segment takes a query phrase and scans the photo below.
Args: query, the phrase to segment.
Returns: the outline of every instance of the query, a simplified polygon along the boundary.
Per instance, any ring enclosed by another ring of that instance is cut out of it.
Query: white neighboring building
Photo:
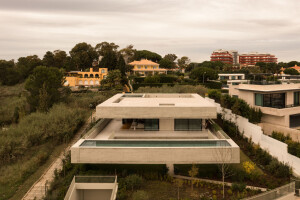
[[[101,104],[97,106],[96,111],[97,118],[102,118],[101,122],[96,130],[85,138],[80,140],[71,147],[71,163],[103,163],[126,164],[167,164],[170,173],[173,173],[173,164],[189,164],[193,163],[197,164],[220,163],[240,163],[240,158],[239,147],[228,137],[213,132],[207,129],[208,121],[217,117],[216,106],[203,98],[197,94],[117,94]]]
[[[227,82],[227,84],[223,86],[222,85],[222,89],[228,89],[229,87],[229,85],[238,85],[242,83],[246,83],[248,81],[246,80],[245,79],[245,74],[238,73],[234,73],[230,74],[222,73],[223,74],[218,74],[218,79],[219,81],[226,80]]]

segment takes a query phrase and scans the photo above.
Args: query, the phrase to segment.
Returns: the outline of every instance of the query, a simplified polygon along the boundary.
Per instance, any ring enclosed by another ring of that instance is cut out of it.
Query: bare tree
[[[220,146],[217,146],[215,150],[215,157],[219,163],[218,166],[219,169],[221,173],[222,177],[223,195],[223,200],[225,197],[225,179],[233,175],[233,172],[229,162],[230,162],[233,152],[232,148],[230,146],[226,146],[227,142],[224,140],[225,141],[220,141]]]

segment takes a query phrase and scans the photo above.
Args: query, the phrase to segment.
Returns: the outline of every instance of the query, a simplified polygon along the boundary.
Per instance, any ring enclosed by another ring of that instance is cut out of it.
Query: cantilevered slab
[[[180,119],[189,118],[187,119],[200,118],[205,119],[212,118],[216,118],[217,116],[216,106],[206,100],[197,94],[140,94],[137,93],[133,94],[117,94],[101,104],[97,106],[96,111],[97,118],[135,118],[133,119],[142,118],[182,118]]]

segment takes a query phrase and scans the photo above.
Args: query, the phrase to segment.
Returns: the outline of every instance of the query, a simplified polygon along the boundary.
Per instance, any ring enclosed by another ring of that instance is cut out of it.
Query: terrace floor
[[[114,119],[109,122],[109,123],[102,131],[98,133],[98,135],[94,138],[93,139],[101,140],[114,139],[217,139],[217,137],[209,131],[210,130],[205,129],[201,131],[144,131],[144,129],[124,129],[124,127],[122,124],[122,119]]]

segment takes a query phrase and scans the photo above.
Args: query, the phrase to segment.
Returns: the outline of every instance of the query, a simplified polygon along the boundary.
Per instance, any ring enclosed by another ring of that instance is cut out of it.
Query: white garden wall
[[[277,158],[281,162],[289,164],[292,168],[295,175],[300,176],[300,158],[294,156],[288,153],[288,149],[287,144],[284,143],[270,137],[264,134],[261,127],[257,125],[251,123],[245,118],[241,116],[233,114],[230,109],[226,109],[221,107],[220,104],[217,103],[212,99],[206,97],[206,99],[217,106],[217,111],[218,113],[223,115],[224,119],[228,120],[234,123],[238,126],[239,131],[244,134],[244,136],[250,139],[251,138],[254,143],[258,145],[263,149],[267,151],[273,156]]]

